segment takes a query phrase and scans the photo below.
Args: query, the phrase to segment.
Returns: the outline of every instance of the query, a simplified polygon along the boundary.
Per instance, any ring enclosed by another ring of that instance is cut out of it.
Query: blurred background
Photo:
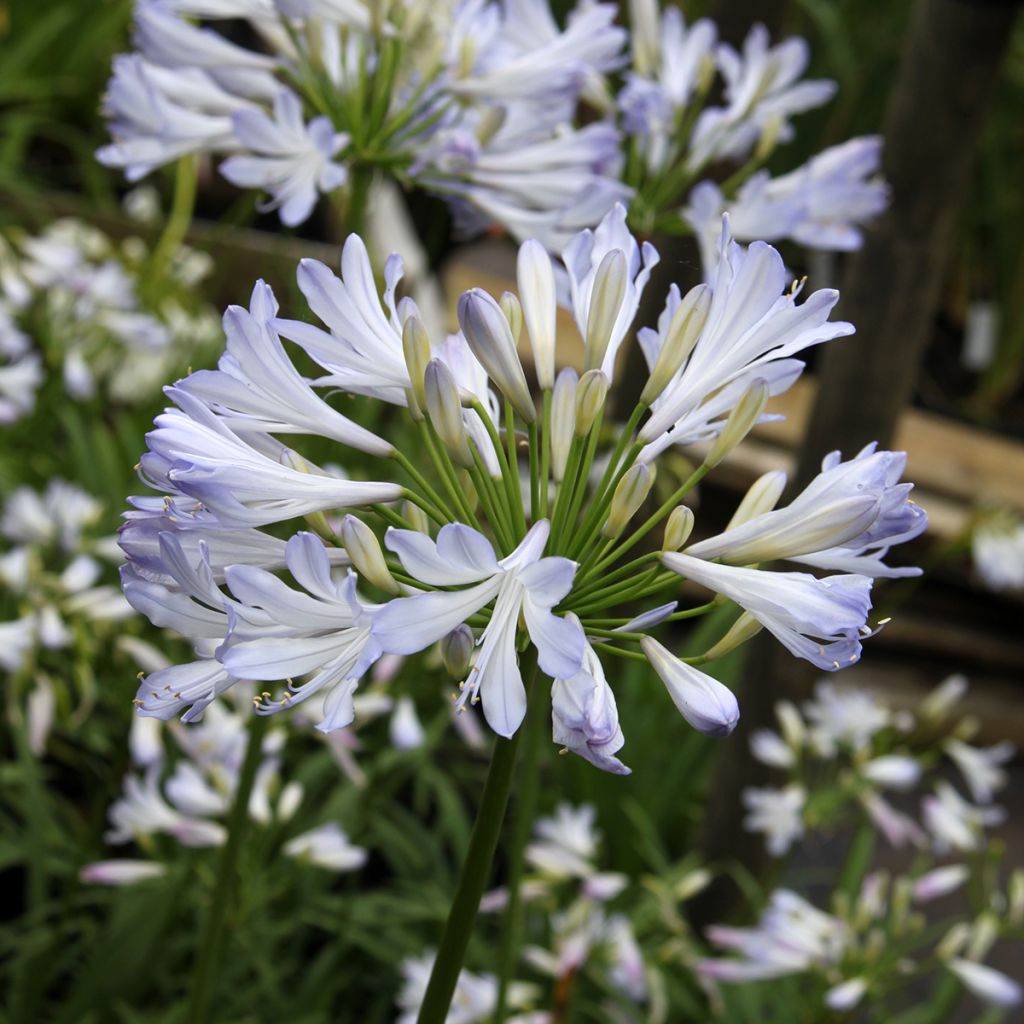
[[[929,512],[930,529],[899,558],[926,568],[923,578],[882,582],[876,590],[879,612],[893,618],[842,682],[881,694],[894,706],[914,709],[929,690],[954,671],[970,679],[969,714],[978,721],[977,742],[1024,741],[1024,213],[1024,24],[1015,4],[936,0],[879,4],[869,0],[775,0],[684,4],[687,14],[717,17],[724,37],[739,42],[756,19],[767,23],[775,38],[797,33],[811,41],[811,76],[838,80],[836,100],[802,117],[798,137],[776,156],[781,171],[852,135],[885,132],[883,168],[893,187],[893,202],[859,253],[812,255],[787,242],[779,247],[796,275],[844,291],[839,316],[859,326],[840,356],[813,354],[809,374],[773,407],[787,418],[758,429],[700,495],[702,525],[722,524],[755,477],[779,466],[803,481],[832,447],[851,454],[871,438],[907,451],[916,500]],[[0,0],[0,235],[15,241],[70,216],[97,227],[117,242],[155,244],[174,195],[173,169],[158,170],[145,181],[156,193],[125,208],[126,182],[93,158],[107,137],[100,106],[113,55],[129,47],[132,8],[128,0]],[[676,861],[701,836],[707,858],[735,858],[756,877],[766,860],[742,835],[738,791],[764,773],[746,753],[750,729],[770,722],[776,699],[808,697],[817,677],[766,645],[725,667],[739,694],[747,728],[720,742],[689,733],[672,754],[639,738],[658,727],[660,710],[625,699],[635,783],[626,795],[585,764],[558,759],[560,794],[626,815],[636,833],[606,837],[620,870]],[[107,895],[75,895],[27,923],[14,911],[0,957],[36,957],[40,990],[62,991],[63,1021],[159,1019],[159,1015],[132,1011],[132,991],[166,997],[185,955],[182,939],[163,943],[177,912],[173,890],[110,903]],[[41,760],[41,784],[61,793],[61,809],[51,808],[49,861],[55,874],[71,875],[101,850],[105,809],[118,791],[137,668],[114,650],[116,630],[95,639],[88,702]],[[309,255],[334,266],[346,226],[326,203],[299,229],[289,231],[217,175],[212,162],[201,163],[195,221],[186,242],[204,261],[199,288],[205,314],[247,300],[251,280],[264,276],[286,306],[301,302],[293,277],[296,260]],[[56,474],[79,483],[103,501],[99,532],[113,533],[126,496],[138,487],[133,468],[161,398],[105,402],[98,398],[73,406],[54,398],[39,403],[53,412],[44,429],[24,424],[0,434],[0,486],[5,502],[19,484],[41,487]],[[448,784],[414,760],[375,766],[375,788],[337,799],[323,765],[304,768],[305,786],[365,822],[364,846],[395,841],[404,873],[420,871],[418,811],[444,805],[456,849],[468,826],[464,801],[484,770],[469,754],[464,779]],[[413,193],[402,197],[450,302],[472,284],[496,294],[514,280],[515,246],[504,236],[458,242],[442,202]],[[1011,865],[1024,863],[1024,769],[1017,761],[1007,799],[1010,824],[998,832]],[[325,956],[297,998],[314,1022],[327,1012],[310,989],[368,983]],[[392,955],[374,945],[379,914],[402,915],[395,895],[361,907],[349,930],[375,964]],[[310,894],[325,902],[306,915],[314,935],[301,948],[319,957],[330,910],[344,916],[344,892],[317,881]],[[428,899],[413,913],[405,953],[416,951],[415,926],[437,918],[455,866],[440,853]],[[821,845],[807,843],[786,871],[809,880],[850,840],[841,830]],[[215,361],[218,352],[217,324],[195,320],[190,358],[166,377]],[[685,284],[699,280],[697,249],[671,241],[660,271]],[[12,759],[0,804],[13,834],[31,796]],[[718,920],[742,897],[738,886],[711,889],[693,910],[697,921]],[[247,978],[260,947],[274,951],[290,941],[277,923],[253,928],[254,949],[233,970]],[[15,839],[3,840],[0,871],[13,886],[26,871]],[[710,788],[716,796],[706,813],[680,823],[672,811]],[[272,967],[257,987],[273,1007],[285,1007]],[[991,962],[1020,977],[1020,960],[1007,951]],[[988,552],[985,531],[1018,539]],[[42,1005],[38,991],[21,1006]]]

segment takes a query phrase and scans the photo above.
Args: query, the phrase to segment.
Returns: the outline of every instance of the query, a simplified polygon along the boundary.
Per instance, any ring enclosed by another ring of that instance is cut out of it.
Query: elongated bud
[[[725,736],[732,732],[739,720],[738,704],[732,692],[720,682],[677,658],[662,645],[651,637],[646,635],[640,641],[644,654],[665,685],[673,702],[686,720],[695,728],[708,735]]]
[[[534,405],[516,347],[514,338],[506,315],[492,297],[480,289],[471,289],[461,296],[458,306],[459,323],[471,349],[497,387],[512,404],[518,414],[528,423],[534,422],[536,417]]]
[[[677,551],[681,549],[691,534],[694,523],[694,514],[690,508],[684,505],[678,505],[671,513],[666,524],[661,551]]]
[[[962,886],[967,880],[969,876],[969,870],[965,865],[953,864],[939,867],[928,872],[914,881],[912,887],[912,895],[914,900],[919,903],[926,902],[946,896]]]
[[[587,329],[585,343],[585,370],[598,369],[602,367],[626,291],[628,268],[626,257],[621,249],[613,249],[606,254],[597,268],[593,282],[587,320]]]
[[[787,474],[782,471],[770,471],[757,479],[750,487],[737,507],[726,528],[726,532],[774,508],[783,492],[787,481]]]
[[[557,483],[563,479],[569,453],[575,430],[575,407],[578,378],[576,372],[569,367],[559,371],[553,390],[551,404],[551,461],[553,478]]]
[[[465,428],[457,383],[448,367],[441,360],[433,359],[427,365],[425,375],[425,407],[431,422],[453,461],[464,469],[472,467],[474,463]]]
[[[705,465],[713,469],[743,440],[760,418],[768,398],[768,384],[763,378],[754,380],[732,410],[725,425],[705,461]]]
[[[748,613],[744,611],[724,636],[703,655],[710,661],[722,657],[735,649],[757,634],[764,626]]]
[[[971,936],[971,925],[965,921],[959,921],[954,924],[935,948],[935,954],[941,960],[947,960],[961,952]]]
[[[336,536],[330,524],[325,513],[321,511],[316,511],[307,514],[303,517],[313,530],[322,538],[332,542]],[[283,448],[278,459],[282,464],[296,471],[307,474],[311,472],[310,465],[301,454],[290,448]]]
[[[948,962],[947,967],[967,989],[980,999],[993,1006],[1006,1008],[1018,1005],[1024,1000],[1024,990],[1019,983],[1008,976],[982,963],[962,958],[953,958]]]
[[[499,304],[508,321],[513,339],[517,345],[521,335],[523,323],[523,311],[519,300],[515,294],[506,290],[502,295]]]
[[[458,626],[443,638],[440,642],[440,651],[442,662],[445,668],[453,678],[460,681],[466,678],[470,668],[471,659],[475,645],[474,635],[469,626],[464,623]]]
[[[643,404],[650,405],[663,392],[693,350],[704,328],[711,304],[712,292],[708,285],[702,284],[692,289],[685,295],[673,314],[665,340],[658,355],[640,399]]]
[[[602,536],[612,539],[620,535],[646,499],[655,481],[656,466],[648,464],[634,464],[620,479],[612,498],[607,519],[602,528]]]
[[[788,746],[795,750],[800,750],[803,746],[807,737],[807,727],[798,709],[791,701],[778,701],[774,708],[781,732]]]
[[[656,0],[629,0],[632,59],[633,66],[637,73],[645,78],[655,78],[661,56],[661,20],[660,11]]]
[[[704,890],[711,882],[714,876],[708,869],[699,868],[688,872],[672,887],[672,891],[677,901],[684,902]]]
[[[421,420],[425,409],[424,378],[426,367],[431,358],[431,350],[429,336],[418,316],[412,315],[404,322],[402,336],[403,353],[411,385],[410,411],[417,420]]]
[[[417,505],[407,500],[402,503],[401,510],[401,515],[412,528],[418,532],[425,534],[429,534],[429,521],[424,511]]]
[[[985,911],[979,915],[975,921],[970,941],[967,947],[966,956],[971,959],[982,959],[987,956],[999,933],[999,921],[991,911]]]
[[[587,437],[598,415],[603,408],[609,388],[609,380],[602,371],[594,369],[586,371],[580,379],[576,388],[575,401],[575,435],[580,438]]]
[[[545,390],[552,388],[555,380],[556,319],[556,296],[554,275],[551,258],[541,243],[532,239],[523,243],[519,250],[517,261],[517,281],[523,317],[530,339],[537,379],[540,387]]]
[[[342,542],[350,557],[353,566],[360,576],[386,592],[396,595],[403,593],[387,566],[377,537],[363,521],[352,515],[346,515],[342,523],[341,534]]]
[[[955,674],[950,676],[924,698],[919,705],[917,711],[919,717],[926,721],[937,722],[947,717],[952,709],[964,696],[968,688],[968,680],[961,674]]]

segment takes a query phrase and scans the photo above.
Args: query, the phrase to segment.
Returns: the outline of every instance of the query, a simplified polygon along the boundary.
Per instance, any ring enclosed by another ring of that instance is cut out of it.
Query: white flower
[[[1003,742],[985,749],[971,746],[952,737],[944,743],[943,748],[947,754],[957,765],[974,799],[980,803],[990,803],[994,794],[1006,784],[1007,778],[1006,772],[1000,767],[1014,757],[1016,749],[1012,743]]]
[[[597,852],[600,835],[595,827],[596,807],[586,804],[576,807],[564,802],[558,805],[553,816],[539,818],[534,825],[535,841],[528,845],[525,854],[526,862],[546,875],[559,879],[576,877],[587,878],[595,874],[593,862]]]
[[[344,831],[336,823],[330,822],[306,832],[288,841],[283,848],[287,855],[333,871],[341,872],[357,870],[365,864],[368,855],[365,849],[352,845]]]
[[[850,979],[832,987],[825,995],[825,1003],[830,1009],[838,1011],[849,1011],[861,1002],[868,989],[868,981],[863,977]]]
[[[840,251],[858,249],[864,240],[860,227],[886,208],[889,188],[878,177],[882,141],[880,136],[865,136],[825,149],[810,159],[804,166],[774,179],[764,170],[751,176],[729,200],[714,182],[704,180],[691,191],[685,213],[699,240],[706,275],[712,272],[718,260],[717,241],[722,214],[728,210],[734,237],[743,242],[793,240],[808,247]]]
[[[930,833],[937,852],[953,849],[964,853],[980,849],[985,839],[984,829],[1002,823],[1005,819],[1005,813],[1001,808],[993,806],[976,807],[964,800],[948,783],[939,782],[934,794],[922,799],[922,811],[924,822]]]
[[[31,413],[35,406],[36,394],[43,382],[43,370],[39,355],[30,352],[16,357],[0,351],[0,355],[8,365],[0,365],[0,425],[10,424]]]
[[[217,657],[233,676],[258,680],[288,680],[288,687],[277,701],[266,699],[259,704],[260,711],[269,713],[303,700],[322,690],[331,690],[324,703],[324,720],[316,727],[325,733],[350,725],[355,714],[352,699],[357,681],[382,652],[372,633],[373,608],[362,603],[357,596],[355,575],[334,580],[323,542],[310,532],[299,532],[288,541],[286,559],[289,572],[302,589],[292,589],[269,571],[253,566],[231,566],[226,571],[226,582],[233,595],[230,625]],[[306,682],[293,682],[308,675]]]
[[[921,848],[927,846],[927,837],[915,820],[899,811],[876,792],[861,793],[860,802],[870,821],[885,837],[889,843],[895,847],[900,848],[909,844]]]
[[[446,1017],[446,1024],[482,1024],[491,1019],[497,1005],[498,983],[496,978],[490,975],[477,975],[463,969],[459,974],[451,1006]],[[428,953],[419,958],[408,958],[401,963],[403,985],[397,997],[398,1008],[401,1012],[396,1024],[416,1024],[420,1008],[427,989],[435,957],[433,953]]]
[[[983,521],[972,533],[972,554],[975,568],[986,585],[991,589],[997,591],[1024,589],[1024,523],[1016,523],[1004,517],[996,516]]]
[[[711,280],[712,300],[707,319],[692,353],[653,405],[651,417],[640,432],[640,440],[648,443],[641,459],[652,459],[669,444],[685,444],[717,436],[731,409],[755,379],[765,379],[771,396],[787,389],[799,375],[804,365],[791,357],[803,349],[853,333],[852,324],[827,321],[839,297],[835,290],[821,289],[797,306],[798,286],[786,291],[787,276],[781,256],[768,244],[756,241],[747,250],[732,240],[728,216],[722,218],[719,261]],[[677,289],[671,293],[657,333],[646,328],[637,333],[649,366],[653,366],[665,340],[673,311],[681,300]]]
[[[820,569],[846,571],[874,577],[917,575],[920,569],[892,569],[881,563],[891,544],[904,542],[922,533],[927,525],[927,515],[909,500],[911,485],[898,483],[907,459],[904,453],[878,451],[873,443],[848,462],[841,462],[837,451],[825,458],[822,470],[788,506],[765,512],[685,549],[688,555],[740,565],[784,559],[800,562]]]
[[[775,890],[756,928],[709,927],[706,931],[708,938],[717,946],[740,953],[742,960],[700,960],[694,965],[699,975],[710,979],[739,982],[772,978],[800,972],[817,967],[828,968],[839,963],[851,939],[848,927],[843,921],[819,910],[791,890]]]
[[[389,529],[385,545],[397,554],[407,574],[431,586],[474,585],[458,591],[424,593],[390,602],[374,618],[372,635],[386,653],[411,654],[436,642],[494,599],[493,613],[481,636],[475,665],[463,685],[460,703],[481,699],[486,720],[499,735],[510,736],[518,729],[526,711],[526,694],[518,666],[515,640],[518,618],[522,614],[543,670],[555,678],[572,677],[583,663],[584,637],[578,623],[554,616],[550,610],[570,591],[575,564],[564,558],[541,558],[549,533],[549,525],[544,520],[536,524],[512,553],[499,562],[488,539],[462,523],[443,526],[435,542],[413,531]]]
[[[603,359],[594,367],[602,370],[609,379],[613,378],[618,349],[631,326],[651,271],[659,261],[658,253],[648,241],[640,245],[626,227],[626,209],[617,202],[600,222],[594,231],[586,230],[575,236],[562,253],[569,281],[572,309],[581,337],[590,342],[592,321],[599,304],[595,299],[594,286],[598,270],[609,254],[620,252],[624,261],[625,279],[619,303],[604,315],[609,315]]]
[[[758,729],[750,737],[751,752],[756,759],[767,766],[783,769],[788,769],[794,766],[796,762],[796,754],[790,745],[777,733],[768,729]]]
[[[652,170],[662,170],[668,165],[674,153],[679,115],[685,110],[704,79],[709,80],[718,27],[708,19],[700,19],[687,27],[680,9],[667,6],[660,14],[660,24],[655,21],[658,15],[656,4],[633,3],[634,49],[634,71],[627,73],[625,85],[618,98],[627,132],[637,137],[643,149],[646,164]],[[651,23],[639,39],[637,20],[638,7]]]
[[[621,915],[614,915],[608,919],[605,931],[605,939],[611,945],[612,957],[612,964],[609,977],[613,985],[635,1002],[642,1002],[647,998],[648,988],[643,956],[628,919]]]
[[[826,757],[833,756],[836,746],[843,745],[857,751],[865,749],[874,735],[892,724],[892,712],[867,692],[854,688],[837,686],[822,678],[816,686],[814,699],[804,704],[804,714],[811,727],[811,738],[815,747]]]
[[[803,787],[797,784],[792,784],[780,790],[768,788],[746,788],[741,796],[748,812],[743,826],[749,831],[764,833],[768,851],[774,856],[783,856],[804,833],[803,810],[807,795]]]
[[[720,44],[716,52],[717,62],[725,82],[726,107],[707,108],[695,125],[688,162],[689,167],[696,170],[712,159],[742,159],[758,140],[765,129],[769,127],[780,141],[787,141],[792,133],[788,123],[789,116],[821,105],[829,100],[835,92],[835,83],[828,81],[798,81],[809,63],[809,47],[803,39],[791,38],[771,48],[767,31],[763,25],[757,24],[750,30],[740,54],[727,44]]]
[[[304,122],[299,98],[289,90],[281,90],[274,99],[273,120],[260,110],[242,110],[235,113],[232,122],[235,135],[248,153],[231,157],[220,168],[222,174],[233,184],[243,187],[259,188],[273,193],[274,199],[269,208],[279,208],[282,223],[292,227],[308,219],[319,193],[328,193],[342,186],[348,178],[346,167],[331,160],[348,144],[348,135],[335,132],[327,117],[315,117],[308,124]]]

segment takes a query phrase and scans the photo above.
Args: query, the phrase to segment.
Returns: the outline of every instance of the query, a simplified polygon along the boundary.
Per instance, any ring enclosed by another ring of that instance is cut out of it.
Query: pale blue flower
[[[576,564],[562,557],[542,557],[550,526],[545,520],[536,524],[511,554],[499,561],[488,539],[463,523],[442,526],[436,541],[413,531],[390,529],[385,538],[386,546],[397,554],[407,574],[431,586],[467,586],[462,590],[430,592],[393,600],[375,615],[371,633],[385,652],[404,654],[419,652],[443,637],[494,600],[490,621],[481,634],[475,665],[461,687],[460,704],[480,698],[487,721],[499,735],[509,737],[518,729],[526,712],[526,694],[518,664],[516,637],[520,613],[537,651],[540,668],[554,678],[567,678],[578,672],[583,662],[585,639],[577,622],[555,616],[550,610],[570,591]]]

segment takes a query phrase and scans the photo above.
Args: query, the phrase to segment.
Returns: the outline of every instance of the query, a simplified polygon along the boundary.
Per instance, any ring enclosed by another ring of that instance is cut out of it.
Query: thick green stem
[[[540,777],[540,738],[548,718],[546,714],[547,702],[538,700],[533,694],[535,686],[531,684],[527,718],[523,726],[526,732],[525,745],[521,759],[518,802],[512,848],[509,852],[506,888],[508,899],[505,911],[498,965],[499,986],[494,1020],[496,1024],[503,1024],[507,1007],[507,995],[522,942],[525,914],[525,908],[521,895],[521,887],[524,865],[524,852],[536,814]]]
[[[227,826],[228,836],[222,850],[213,897],[197,951],[188,1018],[190,1024],[204,1024],[208,1021],[214,980],[218,975],[222,957],[227,911],[236,888],[237,860],[249,823],[248,810],[254,783],[261,759],[263,738],[267,727],[267,717],[255,714],[249,725],[246,752],[235,792]]]
[[[438,951],[417,1020],[418,1024],[445,1024],[478,911],[480,899],[488,880],[510,793],[517,750],[522,732],[521,728],[511,739],[497,737],[480,806],[455,894],[441,938]],[[532,678],[536,671],[534,660],[526,674]]]

